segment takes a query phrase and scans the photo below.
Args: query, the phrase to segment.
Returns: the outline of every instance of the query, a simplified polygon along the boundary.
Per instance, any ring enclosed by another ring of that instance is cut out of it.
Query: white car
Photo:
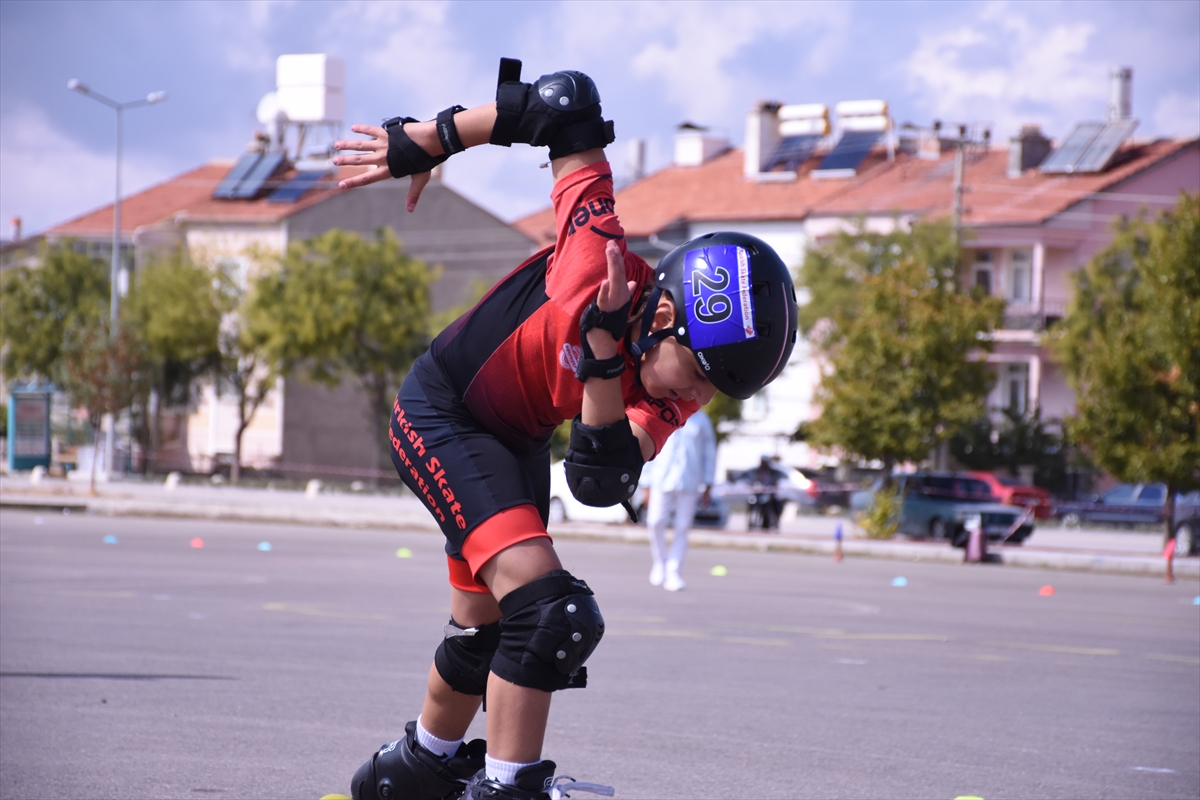
[[[566,480],[564,461],[558,461],[551,464],[551,475],[549,513],[549,522],[553,524],[569,521],[576,522],[621,523],[629,521],[628,515],[623,506],[619,505],[608,507],[594,507],[585,505],[577,500],[571,493]]]

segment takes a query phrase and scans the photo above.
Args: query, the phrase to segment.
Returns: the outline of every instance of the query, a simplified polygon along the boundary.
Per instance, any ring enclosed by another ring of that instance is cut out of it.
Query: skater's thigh
[[[451,586],[451,595],[450,602],[452,618],[464,627],[476,627],[486,625],[497,621],[502,617],[496,598],[490,594],[464,591]]]

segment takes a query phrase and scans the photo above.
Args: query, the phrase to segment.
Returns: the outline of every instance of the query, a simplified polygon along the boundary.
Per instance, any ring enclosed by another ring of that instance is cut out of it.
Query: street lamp
[[[167,93],[163,91],[152,92],[142,99],[122,103],[113,100],[93,90],[77,79],[68,80],[67,88],[97,101],[117,111],[116,162],[116,178],[110,287],[110,329],[115,334],[118,325],[119,295],[118,285],[120,265],[120,219],[123,113],[125,109],[154,104],[167,99]],[[115,421],[111,415],[106,415],[105,471],[111,473],[114,458],[115,440]]]

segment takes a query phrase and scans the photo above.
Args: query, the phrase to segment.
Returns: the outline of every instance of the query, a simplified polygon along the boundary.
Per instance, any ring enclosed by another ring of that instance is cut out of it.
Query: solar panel
[[[1064,141],[1060,147],[1049,155],[1042,163],[1039,168],[1042,173],[1071,173],[1075,171],[1075,165],[1088,148],[1105,127],[1105,123],[1095,122],[1084,122],[1077,125]]]
[[[1077,173],[1090,173],[1099,172],[1105,169],[1120,146],[1132,133],[1138,124],[1136,120],[1125,119],[1109,123],[1099,134],[1075,163],[1073,171]]]
[[[823,135],[809,135],[788,136],[783,138],[766,164],[765,171],[769,171],[781,165],[786,170],[794,171],[810,156],[821,139]]]
[[[281,152],[271,152],[263,155],[241,182],[230,193],[231,199],[252,199],[258,195],[266,182],[284,162],[285,154]]]
[[[327,171],[300,171],[268,196],[268,202],[277,203],[295,203],[308,191],[329,174]]]
[[[262,153],[249,153],[242,155],[214,190],[212,197],[218,199],[233,199],[234,191],[245,177],[251,172],[262,157]]]
[[[882,135],[882,131],[874,131],[846,131],[831,152],[827,155],[818,168],[818,172],[831,171],[855,171]]]

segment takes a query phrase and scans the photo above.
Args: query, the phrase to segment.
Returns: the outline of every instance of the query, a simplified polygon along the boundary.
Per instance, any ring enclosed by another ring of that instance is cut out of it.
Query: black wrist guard
[[[584,381],[592,377],[607,379],[617,377],[626,369],[624,356],[619,352],[611,358],[603,360],[596,359],[588,341],[588,331],[598,328],[606,331],[619,343],[624,336],[628,325],[628,315],[632,305],[632,298],[626,304],[616,311],[602,312],[594,301],[585,309],[580,321],[580,329],[582,356],[576,368],[575,374],[578,380]]]
[[[445,162],[450,156],[466,149],[459,138],[454,120],[454,114],[465,110],[463,106],[455,105],[439,113],[436,118],[435,128],[444,151],[441,155],[431,156],[411,139],[402,129],[405,124],[419,121],[411,117],[394,117],[384,121],[381,126],[388,132],[389,144],[387,155],[387,164],[392,177],[398,178],[430,171],[435,167]]]
[[[573,495],[582,503],[589,506],[606,507],[625,502],[635,493],[643,464],[640,445],[627,418],[606,426],[588,426],[577,415],[572,424],[569,449],[564,464],[568,485]]]
[[[496,99],[497,117],[489,142],[506,147],[514,143],[524,143],[536,146],[549,146],[551,160],[589,149],[604,147],[615,139],[613,123],[602,119],[599,92],[590,77],[578,71],[562,71],[542,76],[535,84],[520,83],[521,61],[513,59],[501,59]]]

